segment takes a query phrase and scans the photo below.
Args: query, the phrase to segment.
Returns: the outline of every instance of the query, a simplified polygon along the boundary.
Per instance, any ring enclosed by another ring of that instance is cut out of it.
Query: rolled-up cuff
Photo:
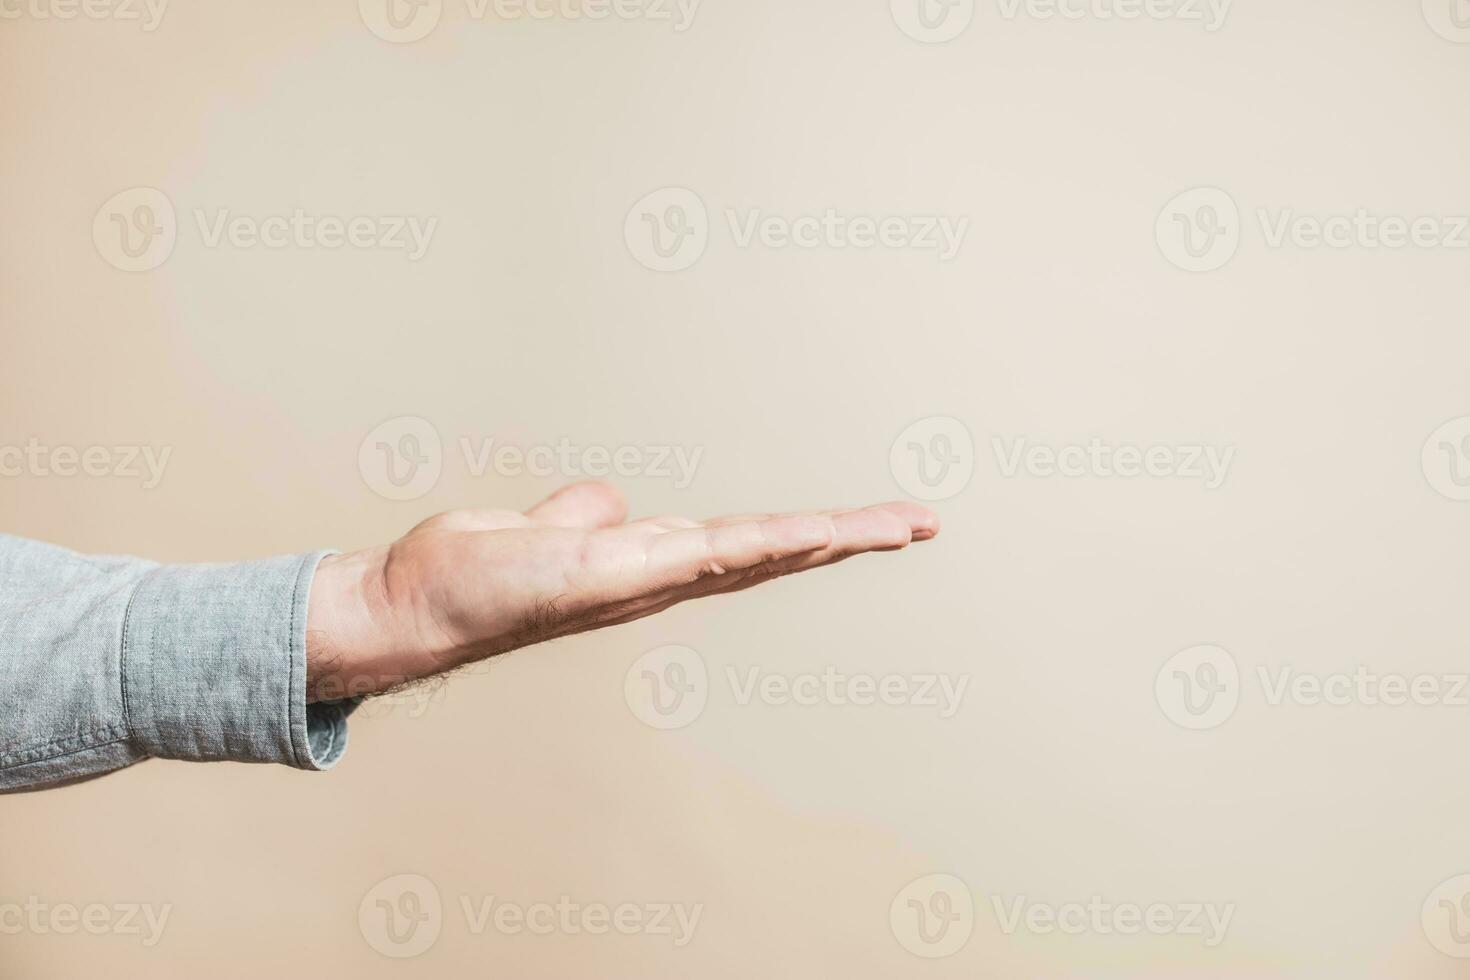
[[[306,622],[310,587],[319,563],[330,551],[230,564],[162,566],[151,571],[138,585],[128,610],[123,631],[122,674],[127,724],[139,748],[155,757],[195,761],[277,763],[310,770],[330,769],[346,750],[348,704],[306,704]]]

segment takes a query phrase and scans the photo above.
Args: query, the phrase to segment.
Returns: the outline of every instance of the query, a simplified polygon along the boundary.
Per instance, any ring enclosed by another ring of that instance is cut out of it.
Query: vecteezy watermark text
[[[1217,32],[1225,25],[1233,0],[994,0],[1001,20],[1012,22],[1023,19],[1038,21],[1070,21],[1129,22],[1143,20],[1202,25],[1206,32]],[[976,15],[977,0],[890,0],[891,17],[903,33],[924,44],[941,44],[954,40],[968,30]]]
[[[693,940],[704,910],[703,903],[689,904],[682,903],[582,902],[563,894],[554,901],[523,903],[503,900],[491,895],[473,897],[465,895],[460,900],[468,930],[472,935],[481,935],[489,929],[505,935],[606,935],[611,933],[626,936],[643,935],[667,938],[675,948],[683,948]]]
[[[1023,931],[1037,935],[1063,934],[1069,936],[1088,935],[1173,935],[1199,938],[1206,948],[1214,948],[1224,941],[1235,910],[1234,903],[1195,902],[1163,903],[1109,902],[1095,895],[1084,902],[1065,902],[1057,904],[1034,901],[1025,896],[1010,898],[991,896],[991,903],[1002,931],[1008,936]]]
[[[457,448],[466,474],[477,480],[492,474],[504,478],[530,477],[576,479],[634,478],[666,481],[679,491],[693,485],[704,456],[704,447],[654,443],[614,445],[580,443],[564,437],[553,443],[515,444],[484,436],[460,436]],[[419,499],[435,489],[444,471],[446,453],[441,435],[431,421],[415,416],[403,416],[385,421],[368,433],[358,448],[359,473],[370,489],[389,500],[402,501]]]
[[[757,207],[743,212],[725,208],[724,215],[736,247],[744,249],[758,243],[764,248],[778,250],[792,247],[808,250],[824,248],[836,250],[881,248],[891,250],[935,251],[941,263],[950,261],[960,252],[971,221],[967,216],[952,217],[943,215],[888,216],[848,215],[829,208],[822,212],[793,217],[767,213]]]
[[[1037,478],[1061,477],[1065,478],[1132,479],[1143,477],[1199,481],[1208,490],[1218,489],[1227,479],[1236,451],[1235,446],[1190,445],[1114,446],[1094,437],[1085,444],[1071,444],[1058,447],[1032,443],[1025,436],[1010,440],[994,436],[992,447],[1000,473],[1005,478],[1014,478],[1022,474]]]
[[[702,0],[464,0],[464,15],[476,23],[492,18],[498,21],[584,21],[598,22],[613,19],[625,22],[640,21],[658,24],[671,24],[675,33],[684,33],[692,26]],[[366,27],[379,38],[392,43],[412,43],[428,37],[439,25],[445,10],[445,0],[359,0],[359,12]]]
[[[1233,716],[1252,680],[1265,707],[1404,709],[1470,709],[1470,672],[1382,672],[1363,664],[1337,671],[1303,671],[1290,664],[1257,664],[1253,672],[1243,673],[1234,655],[1220,646],[1206,644],[1183,650],[1168,659],[1155,678],[1155,698],[1164,715],[1180,727],[1196,730],[1217,729]]]
[[[161,940],[173,907],[169,904],[156,905],[144,903],[93,903],[47,902],[32,894],[23,902],[0,902],[0,935],[56,935],[69,936],[78,934],[132,936],[139,937],[144,947],[153,948]]]
[[[431,708],[444,702],[448,685],[443,678],[422,679],[406,677],[386,677],[373,674],[323,678],[313,686],[313,696],[317,701],[328,702],[361,699],[355,716],[360,718],[383,717],[391,715],[419,719],[427,715]]]
[[[1220,488],[1227,480],[1236,457],[1236,446],[1196,443],[1117,444],[1094,436],[1083,442],[1050,444],[1022,436],[1009,437],[997,435],[991,437],[991,448],[999,475],[1006,480],[1027,477],[1038,479],[1163,479],[1196,482],[1209,491]],[[955,497],[969,486],[975,470],[976,444],[967,424],[950,416],[933,416],[916,421],[904,429],[892,443],[889,454],[890,469],[898,485],[913,498],[933,502]]]
[[[67,21],[79,19],[98,21],[138,22],[143,32],[153,32],[159,27],[167,10],[169,0],[0,0],[0,21],[8,20]]]
[[[1003,19],[1061,20],[1132,21],[1140,20],[1171,21],[1200,24],[1206,32],[1213,33],[1224,27],[1234,0],[995,0]]]
[[[647,936],[670,943],[675,948],[687,947],[695,938],[704,910],[704,903],[630,901],[586,901],[564,894],[552,899],[523,902],[491,894],[462,894],[457,899],[466,933],[476,937],[491,933],[508,936]],[[435,883],[421,874],[398,874],[380,881],[367,891],[358,907],[359,930],[370,947],[385,956],[402,959],[425,954],[437,941],[445,925],[444,902]]]
[[[314,212],[301,208],[261,214],[236,212],[233,208],[192,208],[192,224],[202,248],[210,250],[342,250],[402,252],[410,262],[418,262],[427,254],[438,226],[438,217],[403,214],[364,214],[342,215]],[[137,187],[117,193],[100,207],[93,219],[93,240],[99,254],[112,266],[127,272],[147,272],[162,266],[175,250],[182,229],[172,200],[157,188]]]
[[[1001,931],[1007,936],[1022,932],[1043,936],[1058,934],[1066,936],[1177,936],[1197,939],[1208,949],[1224,943],[1236,909],[1234,903],[1189,901],[1179,902],[1112,901],[1095,894],[1084,900],[1055,902],[1039,901],[1025,895],[996,895],[989,896],[988,904]],[[974,931],[977,904],[971,888],[958,876],[934,873],[914,880],[899,891],[890,905],[890,928],[901,947],[920,958],[937,959],[951,956],[966,945]]]
[[[472,477],[480,478],[492,470],[498,476],[514,478],[527,474],[537,477],[602,478],[617,476],[626,478],[645,477],[669,480],[675,490],[687,489],[693,482],[704,454],[703,447],[622,445],[614,447],[576,444],[565,437],[556,443],[525,446],[497,442],[492,438],[473,439],[462,436],[460,446],[467,470]]]
[[[107,445],[75,446],[46,444],[32,436],[24,445],[0,445],[0,478],[110,478],[140,481],[142,489],[153,490],[162,482],[173,451],[173,446]]]
[[[804,706],[860,707],[873,706],[931,708],[942,719],[952,718],[960,708],[970,681],[970,676],[955,677],[944,674],[850,674],[830,665],[819,672],[789,674],[767,671],[758,665],[742,669],[727,664],[724,673],[735,704],[746,707],[755,701],[777,707],[789,705]]]
[[[438,217],[423,218],[413,215],[358,215],[347,217],[313,214],[299,208],[287,213],[261,216],[235,213],[224,208],[210,210],[199,208],[192,212],[205,248],[219,248],[223,243],[237,249],[263,248],[276,250],[289,248],[334,250],[346,247],[361,250],[403,251],[411,263],[420,260],[427,252],[438,224]]]
[[[1291,207],[1257,208],[1252,212],[1264,246],[1269,250],[1390,252],[1406,250],[1456,252],[1470,250],[1470,214],[1394,214],[1363,207],[1333,212],[1310,213]],[[1242,243],[1247,224],[1235,199],[1221,188],[1199,187],[1175,196],[1156,218],[1155,233],[1160,252],[1174,265],[1189,272],[1211,272],[1222,268],[1234,258]]]
[[[970,217],[933,214],[900,214],[872,215],[829,208],[795,215],[773,213],[761,208],[725,208],[723,214],[732,244],[738,249],[794,250],[875,250],[934,253],[940,262],[950,262],[959,255],[970,227]],[[624,241],[633,259],[654,272],[678,272],[692,267],[704,255],[712,235],[712,221],[702,197],[688,188],[670,187],[651,192],[636,202],[625,217]]]
[[[731,703],[740,708],[757,703],[775,708],[804,707],[917,709],[934,713],[941,721],[953,718],[961,709],[971,677],[925,672],[874,674],[845,671],[831,665],[814,672],[774,672],[756,664],[741,668],[727,664],[723,672]],[[654,729],[671,730],[687,727],[700,717],[710,700],[712,686],[707,665],[700,653],[683,645],[667,645],[645,653],[625,673],[624,698],[634,716]]]

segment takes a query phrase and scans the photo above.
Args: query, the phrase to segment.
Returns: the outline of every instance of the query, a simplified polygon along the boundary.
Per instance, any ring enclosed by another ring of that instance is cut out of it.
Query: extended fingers
[[[804,515],[762,515],[741,519],[719,519],[698,527],[663,530],[648,543],[648,573],[669,587],[692,586],[707,579],[736,575],[747,577],[762,570],[783,574],[815,567],[866,552],[896,550],[937,535],[939,521],[930,511],[916,504],[892,503],[856,510]]]
[[[563,625],[561,632],[578,632],[652,616],[682,601],[750,588],[782,576],[835,563],[864,552],[897,550],[916,540],[926,540],[938,533],[938,519],[924,507],[900,502],[848,511],[803,515],[763,515],[741,519],[722,519],[698,526],[677,517],[643,521],[599,533],[583,549],[584,569],[596,570],[588,582],[601,599],[585,606],[586,613]]]
[[[900,550],[912,541],[928,540],[938,533],[937,519],[925,509],[916,505],[884,505],[830,514],[834,530],[832,541],[825,547],[740,569],[733,569],[721,575],[692,582],[678,591],[676,601],[743,590],[776,578],[833,564],[863,553]]]
[[[940,525],[938,516],[926,507],[915,503],[899,501],[877,505],[869,510],[880,510],[895,516],[909,527],[912,542],[920,542],[929,540],[938,535]]]
[[[901,550],[914,540],[926,540],[936,532],[928,528],[921,529],[925,537],[917,537],[909,520],[892,512],[886,505],[833,514],[832,519],[835,531],[833,540],[827,547],[778,561],[753,570],[757,575],[730,576],[733,581],[727,584],[743,587],[772,578],[829,565],[864,553]]]
[[[919,505],[899,503],[818,514],[759,515],[746,518],[723,518],[700,525],[680,518],[656,518],[594,532],[578,544],[578,553],[568,555],[574,566],[558,593],[566,610],[601,608],[614,616],[647,614],[666,605],[729,587],[830,564],[861,553],[902,549],[915,540],[925,540],[937,533],[937,518]]]
[[[671,530],[652,537],[646,544],[646,571],[651,579],[668,588],[751,568],[755,566],[821,550],[830,546],[836,535],[834,524],[829,517],[792,515],[724,524],[714,524]]]
[[[684,601],[746,590],[784,576],[833,564],[866,552],[898,550],[912,540],[926,540],[937,533],[937,521],[925,508],[899,503],[811,517],[830,516],[833,531],[832,538],[826,546],[808,550],[782,558],[756,562],[742,568],[727,568],[720,573],[694,576],[667,588],[643,595],[635,602],[607,610],[607,617],[596,625],[615,625],[654,615]],[[741,535],[764,521],[793,519],[789,517],[767,517],[724,524],[712,523],[708,530],[737,529]]]
[[[928,508],[912,502],[896,501],[853,510],[834,510],[810,512],[808,516],[820,514],[836,518],[851,514],[865,515],[871,512],[878,511],[890,514],[909,527],[910,540],[916,542],[928,540],[937,535],[939,528],[939,518]],[[722,517],[706,522],[711,525],[767,520],[779,515],[765,514],[747,514]],[[873,523],[865,518],[860,522],[868,527],[873,527]]]

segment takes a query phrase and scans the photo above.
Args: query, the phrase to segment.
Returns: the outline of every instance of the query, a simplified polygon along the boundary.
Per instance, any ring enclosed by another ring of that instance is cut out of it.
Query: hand
[[[312,587],[307,626],[308,696],[313,702],[374,693],[527,645],[648,616],[688,599],[746,589],[778,577],[827,565],[864,552],[897,550],[937,535],[938,519],[916,503],[892,503],[856,510],[780,515],[745,515],[700,522],[671,517],[625,523],[627,507],[619,492],[601,483],[579,483],[563,489],[527,512],[463,510],[445,513],[425,521],[392,545],[324,559]]]

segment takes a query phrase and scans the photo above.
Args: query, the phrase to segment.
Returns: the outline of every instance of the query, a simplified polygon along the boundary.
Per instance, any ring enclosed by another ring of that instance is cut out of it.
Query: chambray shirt
[[[107,773],[151,757],[196,761],[275,763],[318,771],[336,764],[346,747],[348,704],[306,704],[305,630],[309,590],[318,564],[327,552],[229,564],[164,565],[132,558],[85,556],[57,547],[0,534],[0,793],[43,788]]]

